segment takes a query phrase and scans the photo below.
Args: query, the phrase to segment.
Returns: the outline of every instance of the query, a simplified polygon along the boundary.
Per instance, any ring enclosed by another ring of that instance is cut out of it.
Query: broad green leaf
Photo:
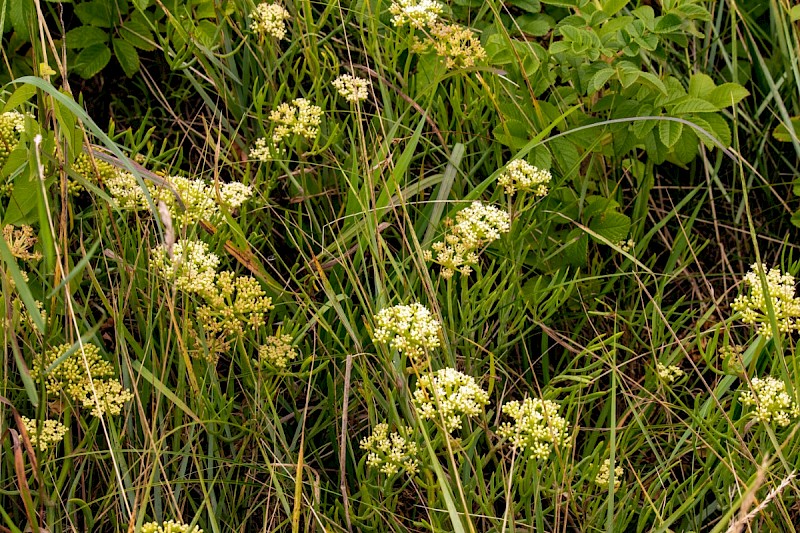
[[[568,233],[565,239],[565,245],[561,252],[568,264],[578,267],[586,266],[587,261],[589,237],[581,228],[575,228]]]
[[[541,9],[541,5],[539,0],[511,0],[508,2],[512,5],[529,13],[538,13]]]
[[[789,130],[785,124],[781,122],[773,131],[773,137],[777,140],[783,142],[792,142],[792,138]],[[800,116],[790,117],[792,128],[796,138],[800,138]]]
[[[710,102],[720,108],[723,108],[735,105],[750,94],[748,90],[738,84],[732,83],[726,83],[717,87],[710,92],[706,98]]]
[[[17,88],[6,101],[2,109],[3,113],[14,110],[25,102],[27,102],[32,96],[36,94],[36,88],[30,86],[24,85]]]
[[[680,29],[683,21],[680,17],[674,14],[668,14],[658,18],[654,28],[654,32],[659,33],[667,33],[676,31]]]
[[[76,59],[73,65],[74,70],[85,79],[89,79],[101,71],[107,65],[111,58],[111,50],[104,44],[96,44],[82,50]]]
[[[793,6],[790,10],[790,17],[792,22],[796,22],[796,21],[800,20],[800,4]]]
[[[138,72],[140,65],[138,53],[133,45],[124,40],[115,38],[113,42],[114,53],[116,57],[127,77],[131,77]]]
[[[110,2],[102,0],[94,0],[81,3],[75,6],[75,13],[84,25],[91,25],[100,28],[113,28],[113,14]]]
[[[38,179],[32,179],[30,172],[24,172],[16,176],[13,183],[14,185],[11,196],[9,199],[3,219],[3,225],[13,224],[15,225],[26,224],[30,224],[37,219],[37,215],[36,210],[41,197],[40,184]],[[29,156],[26,149],[25,156]]]
[[[708,101],[699,98],[691,97],[687,97],[680,101],[669,109],[670,113],[677,115],[693,113],[710,113],[718,111],[718,108]]]
[[[688,94],[693,97],[700,98],[704,98],[716,88],[716,85],[710,76],[702,73],[691,75],[689,82],[689,87]]]
[[[134,13],[129,20],[125,22],[123,26],[119,29],[119,33],[122,38],[137,48],[142,50],[151,51],[156,49],[153,35],[144,17],[138,16],[138,13]]]
[[[93,26],[84,25],[68,31],[64,38],[64,45],[68,48],[73,49],[86,48],[94,45],[107,43],[109,37],[107,32],[100,28]]]
[[[633,132],[637,138],[642,139],[656,126],[657,121],[652,119],[644,119],[642,120],[637,120],[633,125]],[[652,106],[648,104],[643,104],[637,111],[637,116],[644,117],[653,116],[654,110]]]
[[[604,0],[602,3],[602,10],[606,15],[610,16],[614,15],[627,5],[629,2],[629,0]]]
[[[540,37],[545,35],[553,28],[552,20],[550,17],[539,14],[526,14],[517,18],[516,22],[522,32],[528,35]]]
[[[705,114],[701,116],[691,117],[686,117],[686,119],[707,131],[712,135],[716,142],[706,136],[703,132],[695,130],[695,132],[702,141],[710,148],[715,147],[717,141],[725,147],[730,146],[732,139],[731,132],[725,119],[718,114]]]
[[[627,215],[614,211],[608,211],[593,218],[589,225],[590,229],[600,236],[613,243],[621,241],[627,238],[630,231],[631,221]]]
[[[8,13],[12,27],[21,41],[30,41],[30,27],[36,19],[32,1],[18,0],[12,0],[5,4],[1,5],[8,5]]]
[[[607,67],[602,69],[595,73],[590,82],[588,88],[590,93],[596,92],[601,89],[610,78],[614,75],[616,71],[612,67]]]
[[[683,124],[679,122],[671,120],[660,120],[658,127],[660,140],[666,147],[671,148],[678,140],[683,130]]]
[[[672,148],[674,158],[681,164],[685,165],[691,162],[697,156],[699,140],[696,134],[689,128],[685,128],[682,134]]]

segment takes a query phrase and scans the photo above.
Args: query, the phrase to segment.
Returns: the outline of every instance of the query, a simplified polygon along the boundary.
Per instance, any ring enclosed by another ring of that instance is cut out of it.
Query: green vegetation
[[[787,0],[450,0],[286,0],[275,4],[238,0],[0,1],[3,53],[0,135],[2,362],[0,369],[0,533],[102,531],[148,533],[295,532],[793,531],[800,522],[800,352],[800,297],[795,295],[800,204],[800,8]]]

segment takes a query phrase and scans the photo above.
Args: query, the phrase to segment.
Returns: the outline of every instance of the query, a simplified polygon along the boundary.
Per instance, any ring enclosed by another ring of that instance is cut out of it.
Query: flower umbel
[[[394,0],[390,6],[389,10],[392,15],[392,23],[397,27],[408,25],[417,29],[421,29],[432,24],[437,21],[443,7],[441,3],[434,0]]]
[[[344,74],[335,79],[332,83],[340,95],[350,102],[354,103],[368,99],[368,89],[371,84],[369,80],[364,79],[352,76],[353,75]]]
[[[795,295],[795,278],[788,274],[782,274],[778,268],[767,269],[766,265],[753,264],[750,271],[743,280],[745,285],[748,289],[746,293],[738,295],[731,306],[732,310],[740,313],[742,321],[748,324],[757,325],[757,333],[767,338],[771,338],[774,334],[767,307],[767,298],[771,302],[779,332],[787,333],[800,329],[797,319],[800,315],[800,300]],[[766,294],[759,275],[759,270],[765,274],[766,280]]]
[[[188,293],[213,294],[216,289],[214,282],[219,261],[219,257],[208,251],[208,246],[202,241],[181,240],[174,245],[171,257],[164,245],[151,250],[151,266],[158,275],[173,283],[177,289]]]
[[[462,427],[462,417],[470,417],[479,415],[483,407],[489,403],[488,394],[476,382],[474,378],[451,368],[445,368],[434,373],[421,376],[417,383],[417,388],[414,393],[413,400],[421,417],[425,419],[431,419],[442,422],[446,431],[451,432]]]
[[[191,527],[185,524],[171,520],[162,523],[152,522],[143,524],[140,533],[203,533],[203,530],[197,526]]]
[[[208,337],[218,337],[239,336],[244,332],[245,328],[256,329],[265,323],[266,315],[273,307],[271,298],[266,295],[260,284],[255,278],[248,276],[236,276],[233,272],[225,271],[218,274],[213,290],[203,293],[206,303],[198,308],[197,316]]]
[[[486,53],[475,33],[470,29],[457,24],[446,24],[437,22],[430,25],[429,32],[430,36],[422,41],[417,41],[413,50],[421,53],[432,47],[439,56],[445,58],[446,69],[469,68],[486,58]]]
[[[286,26],[284,21],[290,18],[288,11],[280,4],[263,2],[257,6],[251,16],[251,23],[250,27],[252,31],[261,37],[272,36],[281,41],[286,36]]]
[[[295,359],[298,355],[297,351],[292,345],[293,340],[291,335],[283,335],[279,336],[271,336],[266,338],[264,344],[258,348],[258,366],[262,367],[267,363],[278,369],[282,370],[286,368],[289,362]]]
[[[85,388],[84,395],[81,401],[84,407],[91,408],[91,414],[98,418],[104,415],[109,416],[119,415],[125,404],[133,398],[133,394],[122,386],[117,380],[94,380],[92,383],[93,387],[87,384]]]
[[[518,192],[531,192],[536,196],[545,196],[548,192],[548,187],[552,178],[551,173],[547,170],[540,169],[531,165],[527,161],[520,159],[516,159],[507,164],[505,172],[498,177],[498,184],[504,187],[507,194],[512,195]]]
[[[656,371],[659,377],[663,380],[668,383],[673,383],[684,375],[685,375],[684,371],[675,365],[665,365],[660,362],[656,362]]]
[[[607,488],[610,486],[610,480],[611,464],[610,459],[606,459],[601,465],[594,480],[597,485]],[[613,489],[614,491],[618,490],[621,485],[624,472],[623,468],[620,466],[614,466],[613,470],[614,474],[614,478]]]
[[[367,465],[389,476],[405,471],[410,477],[418,472],[418,462],[416,458],[418,451],[416,443],[410,441],[397,432],[389,432],[388,424],[381,423],[376,425],[371,435],[362,439],[360,443],[361,449],[368,452]],[[406,435],[411,432],[408,428],[403,428]]]
[[[569,423],[558,414],[559,405],[553,401],[534,398],[525,398],[523,402],[511,401],[503,405],[502,411],[514,420],[513,424],[506,422],[499,427],[498,434],[509,439],[513,447],[521,451],[530,450],[532,457],[539,459],[546,459],[555,446],[569,446]]]
[[[58,444],[63,438],[68,430],[66,426],[55,420],[45,420],[37,426],[37,421],[24,416],[21,417],[32,446],[44,452]]]
[[[21,225],[18,229],[11,225],[3,226],[2,235],[12,255],[25,261],[38,260],[42,258],[42,253],[31,251],[37,240],[32,227],[28,225]]]
[[[374,318],[377,326],[373,336],[375,342],[386,343],[409,357],[415,364],[423,360],[426,351],[439,346],[439,340],[440,324],[433,317],[429,310],[419,303],[414,303],[410,305],[399,305],[381,310]]]
[[[318,136],[322,112],[320,106],[312,105],[306,98],[298,98],[293,100],[291,104],[283,103],[270,113],[269,119],[276,125],[272,138],[276,143],[281,141],[292,133],[312,141]]]
[[[432,245],[432,250],[436,253],[435,258],[432,252],[428,251],[423,255],[426,260],[432,260],[442,266],[442,276],[448,280],[457,270],[467,276],[473,271],[471,267],[477,263],[480,249],[500,238],[501,234],[508,232],[510,228],[510,217],[508,213],[491,205],[485,205],[477,201],[456,214],[456,221],[452,228],[442,241],[437,242]]]
[[[755,417],[766,424],[774,423],[780,427],[785,427],[796,417],[800,416],[800,409],[787,392],[785,382],[769,376],[763,379],[756,377],[751,380],[751,390],[744,392],[741,398],[742,405],[756,406]]]

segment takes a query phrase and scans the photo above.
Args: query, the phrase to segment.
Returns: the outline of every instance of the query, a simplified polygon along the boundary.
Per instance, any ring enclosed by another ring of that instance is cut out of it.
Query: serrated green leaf
[[[743,99],[750,95],[749,91],[740,85],[733,83],[725,83],[712,90],[705,98],[707,100],[721,109],[724,108],[735,105]]]
[[[659,33],[667,33],[676,31],[680,29],[683,21],[679,16],[670,13],[660,17],[657,20],[654,28],[654,32]]]
[[[785,124],[781,123],[774,129],[772,134],[775,139],[782,142],[792,142],[792,138],[789,130]],[[796,138],[800,138],[800,116],[790,117],[792,128]]]
[[[707,131],[712,135],[714,139],[725,147],[730,146],[732,139],[731,132],[725,119],[718,114],[705,114],[701,117],[685,117],[691,122]],[[709,138],[702,132],[695,130],[695,132],[702,141],[710,148],[716,147],[716,143]]]
[[[550,17],[539,14],[528,14],[517,17],[516,22],[521,31],[528,35],[540,37],[545,35],[553,28],[552,20]]]
[[[627,238],[631,227],[631,220],[627,215],[614,211],[607,211],[598,216],[594,217],[588,227],[598,235],[613,243],[621,241]]]
[[[690,128],[686,128],[673,147],[672,150],[675,160],[679,163],[685,165],[691,162],[697,156],[699,140],[697,136]]]
[[[510,4],[523,10],[529,13],[538,13],[541,9],[541,5],[539,0],[510,0]]]
[[[88,2],[84,2],[75,6],[74,10],[80,21],[85,25],[95,26],[99,28],[113,28],[113,20],[110,2],[99,0],[93,0]]]
[[[656,121],[652,119],[646,119],[644,120],[637,120],[633,125],[633,134],[639,139],[643,139],[656,125]],[[636,114],[641,117],[653,116],[654,108],[648,104],[643,104],[638,110]]]
[[[605,84],[616,72],[613,68],[607,67],[595,73],[590,82],[588,87],[590,93],[595,92],[601,89]]]
[[[86,48],[93,45],[107,43],[109,37],[107,32],[100,28],[93,26],[84,25],[68,31],[64,37],[64,45],[70,49],[77,49]]]
[[[33,1],[17,0],[8,2],[8,12],[11,25],[14,30],[21,41],[30,41],[30,29],[29,24],[32,24],[35,19],[33,5]]]
[[[671,120],[660,120],[658,125],[659,137],[662,143],[668,148],[670,148],[675,145],[680,137],[683,130],[683,124],[679,122]]]
[[[716,88],[716,85],[710,76],[702,73],[691,75],[689,82],[689,87],[688,94],[693,97],[699,98],[703,98]]]
[[[706,113],[715,112],[719,110],[715,105],[708,101],[700,98],[690,97],[686,97],[670,108],[671,113],[676,115],[694,113]]]
[[[97,44],[86,48],[80,52],[73,64],[73,68],[79,75],[85,79],[89,79],[98,73],[107,65],[111,58],[111,50],[104,44]]]
[[[113,41],[114,54],[127,77],[131,78],[135,74],[138,72],[140,66],[139,57],[137,52],[133,45],[124,40],[115,38]]]
[[[36,94],[36,88],[30,86],[24,85],[17,88],[6,101],[2,109],[3,113],[13,110],[29,100],[32,96]]]
[[[616,14],[618,12],[628,4],[630,0],[604,0],[602,3],[602,11],[609,17]]]
[[[568,264],[578,267],[586,266],[587,261],[589,236],[580,228],[576,228],[568,233],[565,240],[566,244],[562,250],[563,255]]]

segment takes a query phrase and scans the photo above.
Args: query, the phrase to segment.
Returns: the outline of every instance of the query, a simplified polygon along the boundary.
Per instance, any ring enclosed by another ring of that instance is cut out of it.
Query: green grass
[[[750,93],[699,125],[727,149],[702,143],[686,122],[642,118],[700,119],[663,108],[625,107],[662,94],[653,80],[634,80],[629,89],[612,77],[600,92],[588,92],[573,65],[584,57],[541,56],[561,34],[535,25],[618,3],[617,18],[631,16],[640,3],[660,11],[689,2],[589,2],[579,10],[542,2],[544,17],[523,12],[540,2],[451,2],[442,17],[478,31],[489,58],[471,68],[446,70],[440,57],[410,52],[414,31],[392,25],[388,2],[285,1],[291,16],[285,41],[259,40],[247,27],[254,4],[237,0],[205,10],[171,5],[153,24],[153,50],[140,50],[141,70],[128,79],[113,60],[90,81],[66,70],[35,82],[43,61],[59,71],[61,35],[78,24],[72,6],[46,3],[28,20],[30,39],[10,25],[4,34],[5,101],[33,116],[2,172],[3,184],[14,184],[2,201],[3,224],[32,224],[42,260],[19,260],[0,239],[4,315],[0,407],[0,532],[139,531],[145,523],[174,519],[212,531],[476,531],[794,531],[800,519],[798,419],[783,428],[759,421],[740,400],[754,377],[782,379],[792,400],[800,403],[800,370],[794,332],[766,340],[730,309],[753,262],[798,273],[795,184],[800,178],[797,135],[783,142],[772,133],[800,114],[800,32],[787,0],[703,3],[709,20],[681,21],[685,46],[661,36],[657,49],[605,60],[628,59],[657,80],[674,79],[686,90],[694,74],[741,85]],[[156,274],[150,263],[151,249],[169,240],[169,224],[148,209],[124,210],[114,205],[107,183],[74,170],[75,157],[89,146],[103,147],[144,186],[174,174],[203,179],[212,186],[239,180],[255,190],[251,200],[204,223],[175,228],[175,240],[200,239],[220,258],[220,269],[256,278],[274,306],[263,326],[246,330],[212,358],[198,311],[204,300]],[[95,343],[122,385],[134,394],[119,415],[96,418],[75,398],[51,392],[30,371],[50,347]],[[476,199],[511,213],[511,229],[481,252],[473,273],[447,279],[422,254],[444,235],[447,222]],[[419,376],[450,366],[474,378],[489,395],[489,404],[448,438],[439,421],[422,419],[412,399]],[[519,452],[498,435],[504,403],[529,397],[555,401],[570,426],[570,446],[556,446],[544,461]],[[395,349],[372,340],[379,310],[416,301],[427,307],[441,324],[440,344],[416,367]],[[272,135],[271,109],[302,96],[324,110],[317,141],[290,140],[285,154],[265,163],[247,157],[257,138]],[[359,443],[380,422],[405,428],[418,449],[419,474],[388,476],[369,466]],[[495,183],[505,164],[517,156],[553,171],[547,197],[507,196]],[[33,450],[17,416],[58,420],[70,429],[63,441],[47,451]],[[285,368],[257,368],[258,347],[274,334],[290,335],[299,356]],[[629,136],[647,130],[694,139],[698,156],[683,160]],[[352,73],[372,81],[368,101],[350,106],[330,84],[341,73]],[[624,469],[617,491],[593,482],[606,458]],[[656,363],[679,366],[686,375],[671,385],[656,376]],[[724,346],[742,345],[741,368],[723,359]],[[160,12],[147,2],[131,2],[129,11]],[[618,243],[630,237],[637,244],[625,252]],[[44,137],[38,153],[32,136]]]

